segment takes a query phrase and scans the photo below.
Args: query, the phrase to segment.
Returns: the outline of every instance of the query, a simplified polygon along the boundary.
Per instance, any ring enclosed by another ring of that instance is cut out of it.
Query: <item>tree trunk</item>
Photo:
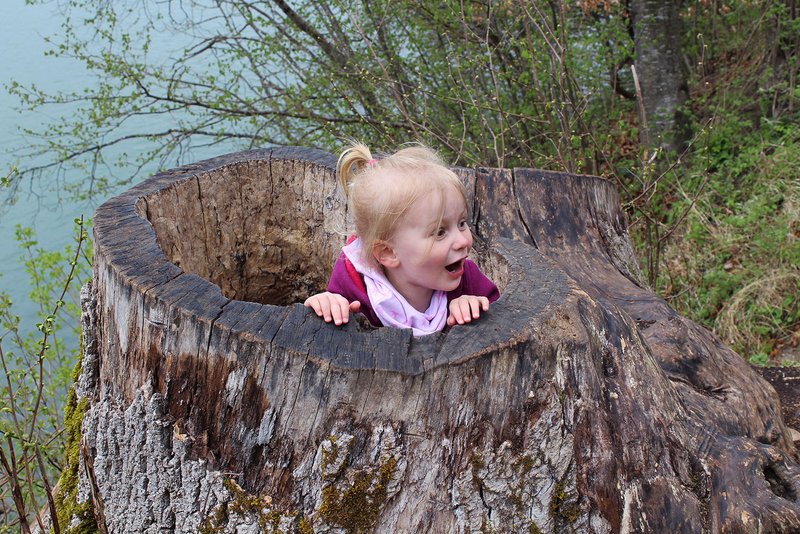
[[[680,14],[680,3],[676,0],[630,0],[634,30],[635,66],[640,85],[646,125],[640,131],[641,140],[645,146],[679,152],[683,150],[691,135],[689,122],[682,108],[688,97],[686,70],[681,57],[681,42],[683,35]]]
[[[211,531],[384,532],[796,532],[800,527],[800,466],[771,387],[710,333],[680,316],[642,286],[614,186],[601,178],[530,170],[456,169],[468,186],[478,265],[501,287],[502,296],[478,322],[417,339],[407,330],[372,328],[356,320],[341,328],[326,324],[297,302],[323,286],[346,235],[347,212],[336,189],[333,156],[305,149],[274,149],[235,154],[161,173],[98,208],[95,218],[95,274],[85,298],[85,354],[78,393],[89,401],[84,420],[84,473],[78,497],[94,500],[99,524],[109,532]]]

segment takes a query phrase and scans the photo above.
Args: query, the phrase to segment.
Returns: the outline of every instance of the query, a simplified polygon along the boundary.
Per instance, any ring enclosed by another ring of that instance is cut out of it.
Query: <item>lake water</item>
[[[3,30],[0,34],[0,172],[4,177],[12,166],[23,168],[49,161],[47,155],[33,159],[19,157],[31,141],[20,134],[20,128],[41,128],[63,116],[67,116],[75,110],[63,105],[36,112],[18,111],[20,104],[17,98],[9,94],[5,87],[13,80],[25,84],[33,83],[49,92],[81,90],[99,83],[76,60],[49,57],[44,54],[51,47],[45,41],[45,37],[61,35],[63,16],[59,11],[58,2],[48,2],[44,5],[27,6],[24,0],[3,0]],[[49,250],[60,249],[74,241],[73,220],[79,216],[91,217],[96,207],[107,198],[99,198],[80,202],[67,198],[51,185],[58,180],[73,182],[83,177],[72,170],[57,175],[54,171],[42,175],[39,182],[23,181],[14,204],[0,206],[0,290],[9,293],[15,304],[15,312],[22,317],[22,324],[34,325],[38,321],[36,308],[27,299],[30,289],[27,276],[19,260],[20,250],[14,239],[15,225],[34,227],[40,246]],[[182,46],[181,38],[170,32],[160,32],[155,35],[163,40],[154,40],[152,57],[167,57]],[[214,156],[226,150],[218,146],[205,152],[198,150],[192,153],[191,159],[196,160]],[[124,147],[128,155],[148,148],[144,142]],[[0,190],[0,201],[7,196],[7,190]],[[150,126],[156,128],[173,126],[165,123]],[[152,168],[142,173],[143,178],[156,170]]]
[[[0,289],[10,294],[15,303],[15,311],[22,316],[23,324],[30,324],[37,310],[26,300],[30,290],[24,268],[19,260],[20,250],[14,238],[14,229],[17,224],[35,228],[41,244],[49,248],[63,248],[72,238],[72,221],[83,214],[90,214],[95,207],[89,203],[67,203],[61,202],[36,184],[23,183],[15,205],[0,207],[0,263],[2,270]],[[73,62],[45,57],[44,37],[59,33],[61,18],[52,14],[52,6],[26,6],[24,0],[4,0],[4,30],[0,34],[0,82],[4,86],[15,80],[21,83],[35,83],[45,87],[69,89],[79,85],[81,67]],[[3,87],[0,91],[0,172],[4,177],[14,165],[25,166],[33,162],[20,160],[19,155],[27,141],[19,133],[20,128],[34,126],[53,121],[56,117],[45,112],[35,113],[18,113],[19,102]],[[0,189],[0,194],[4,200],[8,191]]]

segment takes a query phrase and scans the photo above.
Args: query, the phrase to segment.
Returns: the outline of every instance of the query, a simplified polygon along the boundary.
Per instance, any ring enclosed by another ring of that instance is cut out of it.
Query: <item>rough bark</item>
[[[647,127],[641,129],[641,140],[648,146],[679,152],[684,148],[690,137],[689,122],[682,108],[688,97],[688,85],[680,45],[683,35],[680,13],[680,2],[676,0],[630,0],[634,31],[635,65],[641,88],[641,97]]]
[[[709,332],[681,317],[642,285],[614,186],[600,178],[532,170],[456,169],[469,188],[478,264],[501,286],[502,296],[479,322],[416,339],[407,330],[373,329],[357,321],[340,328],[324,323],[297,302],[323,285],[345,236],[346,212],[335,186],[332,155],[301,149],[274,149],[235,154],[159,174],[100,207],[95,216],[95,274],[87,309],[87,350],[79,394],[90,400],[84,424],[84,500],[94,494],[101,523],[111,532],[177,530],[246,531],[507,532],[792,532],[800,529],[800,466],[772,388]]]

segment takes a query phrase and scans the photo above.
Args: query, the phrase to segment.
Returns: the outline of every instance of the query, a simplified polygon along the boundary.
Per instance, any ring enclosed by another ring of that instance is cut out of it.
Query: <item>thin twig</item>
[[[41,477],[45,488],[45,493],[48,501],[51,524],[54,534],[60,534],[60,529],[58,521],[58,516],[52,489],[48,479],[46,469],[40,452],[39,445],[34,444],[35,455],[37,459]]]
[[[30,534],[30,527],[28,523],[24,500],[17,476],[16,468],[12,466],[13,460],[10,465],[8,459],[1,446],[0,448],[0,460],[4,469],[9,475],[12,486],[12,497],[18,512],[21,529],[24,534]],[[7,435],[7,439],[10,448],[10,452],[13,451],[13,441]]]
[[[60,295],[50,316],[46,318],[42,328],[43,336],[40,350],[38,354],[39,374],[39,380],[37,386],[37,398],[32,413],[28,441],[32,443],[36,427],[36,422],[43,395],[44,381],[44,369],[43,365],[52,318],[54,318],[61,307],[67,291],[74,277],[77,264],[80,257],[80,253],[85,237],[83,214],[78,220],[79,234],[75,253],[70,265],[70,269]],[[47,319],[51,319],[49,325]]]
[[[640,117],[642,125],[642,135],[644,136],[643,143],[645,152],[644,159],[647,159],[648,152],[650,144],[650,137],[646,113],[643,100],[643,96],[635,65],[631,65],[631,70],[635,87],[638,107],[639,107]]]

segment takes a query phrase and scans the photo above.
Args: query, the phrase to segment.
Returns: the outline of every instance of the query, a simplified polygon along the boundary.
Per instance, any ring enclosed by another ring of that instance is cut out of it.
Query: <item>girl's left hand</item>
[[[447,321],[447,326],[452,326],[456,324],[463,324],[471,322],[474,319],[479,319],[481,310],[488,311],[490,303],[487,297],[467,295],[463,295],[449,302],[449,315]]]

